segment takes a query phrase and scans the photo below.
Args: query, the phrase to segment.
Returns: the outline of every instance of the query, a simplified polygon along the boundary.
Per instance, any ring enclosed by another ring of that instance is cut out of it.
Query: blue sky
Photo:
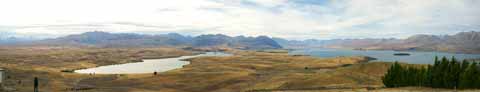
[[[0,32],[7,32],[25,36],[34,36],[42,38],[55,37],[91,31],[103,31],[117,33],[127,33],[161,34],[174,32],[187,35],[214,34],[220,33],[233,36],[242,35],[252,36],[265,35],[293,39],[321,39],[356,38],[404,38],[417,34],[426,34],[441,35],[452,34],[464,31],[480,31],[480,1],[476,0],[11,0],[0,3]]]

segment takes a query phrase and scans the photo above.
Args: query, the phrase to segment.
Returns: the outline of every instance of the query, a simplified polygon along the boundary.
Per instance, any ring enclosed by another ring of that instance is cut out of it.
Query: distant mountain
[[[67,36],[54,39],[49,39],[36,42],[33,44],[56,45],[80,45],[89,46],[112,47],[121,47],[156,46],[165,46],[188,47],[228,47],[232,48],[253,49],[270,49],[283,48],[270,38],[265,36],[253,37],[232,37],[220,34],[212,35],[202,35],[195,37],[185,36],[175,33],[164,34],[158,35],[147,35],[128,33],[113,33],[94,31],[96,32],[87,32],[82,34],[72,35]]]
[[[383,49],[383,46],[387,47],[384,49],[393,49],[398,47],[396,46],[402,46],[396,44],[401,44],[402,40],[400,39],[395,39],[391,38],[393,39],[340,39],[328,40],[324,41],[323,47],[328,48],[338,48],[357,49]]]
[[[408,38],[394,41],[379,43],[373,46],[365,47],[368,49],[383,49],[404,50],[429,51],[442,51],[446,52],[463,53],[480,53],[480,32],[475,32],[471,31],[473,32],[461,32],[454,35],[439,36],[433,35],[415,35]]]
[[[350,49],[379,50],[404,50],[427,51],[438,51],[460,53],[480,53],[480,32],[476,32],[472,31],[473,32],[461,32],[454,35],[439,36],[435,35],[416,35],[409,37],[405,39],[393,39],[395,38],[387,39],[339,39],[327,40],[307,41],[309,40],[303,41],[288,41],[276,39],[280,43],[285,47],[292,47],[301,48],[302,46],[307,48],[311,47],[334,48]]]
[[[1,38],[0,39],[0,44],[6,44],[15,43],[20,41],[24,41],[15,37],[3,37]]]
[[[274,40],[282,46],[282,47],[287,48],[314,48],[323,47],[323,45],[325,41],[323,40],[309,39],[301,41],[299,40],[289,40],[281,38],[271,38]]]
[[[217,35],[201,35],[194,38],[194,42],[193,46],[200,47],[216,46],[225,47],[232,47],[246,49],[276,49],[281,48],[283,47],[270,38],[265,36],[253,37],[243,37],[245,36],[230,37],[225,35],[219,34],[215,34]]]
[[[39,41],[33,44],[45,44],[50,45],[54,44],[59,45],[81,45],[89,46],[112,47],[124,47],[147,46],[186,46],[190,45],[191,42],[189,37],[185,37],[178,34],[174,34],[154,35],[145,35],[129,33],[111,33],[95,31],[96,32],[88,32],[81,34],[74,35],[70,35],[53,39],[50,39]]]
[[[34,40],[36,40],[30,37],[21,36],[13,32],[0,32],[0,44],[12,44],[22,42],[30,41]]]

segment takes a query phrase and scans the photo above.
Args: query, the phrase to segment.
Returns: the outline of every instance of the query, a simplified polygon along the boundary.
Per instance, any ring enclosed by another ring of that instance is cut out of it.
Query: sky
[[[5,0],[0,2],[0,32],[26,36],[33,36],[41,38],[56,37],[92,31],[102,31],[116,33],[166,34],[174,32],[186,35],[215,34],[224,34],[232,36],[244,35],[249,36],[255,36],[264,35],[298,40],[307,39],[335,39],[358,38],[405,38],[412,35],[421,34],[444,35],[467,31],[480,31],[480,0]]]

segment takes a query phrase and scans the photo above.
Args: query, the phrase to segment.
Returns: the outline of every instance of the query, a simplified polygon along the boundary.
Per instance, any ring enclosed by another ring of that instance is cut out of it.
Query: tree
[[[470,67],[470,75],[472,75],[468,77],[471,77],[468,79],[472,79],[470,81],[472,82],[470,83],[472,87],[470,88],[480,88],[480,83],[479,83],[480,81],[479,76],[480,76],[478,68],[478,64],[477,62],[473,62]]]
[[[470,62],[466,61],[468,60],[463,60],[462,63],[462,72],[460,73],[459,80],[459,88],[463,89],[466,88],[471,88],[469,87],[471,84],[471,79],[468,77],[473,76],[470,72],[469,69],[471,67],[470,64],[471,66]]]
[[[383,82],[386,87],[392,87],[415,86],[420,86],[438,88],[458,88],[463,89],[480,88],[480,71],[477,62],[471,63],[465,60],[458,62],[455,57],[448,59],[446,57],[442,57],[441,61],[438,61],[438,57],[435,57],[435,62],[433,65],[429,65],[425,67],[414,67],[406,65],[402,66],[397,62],[391,65],[391,66],[383,78]]]
[[[400,79],[401,74],[400,76],[401,67],[399,63],[397,62],[396,62],[388,69],[386,75],[381,79],[383,79],[383,83],[384,83],[386,87],[398,87],[400,83],[401,82],[397,79]]]

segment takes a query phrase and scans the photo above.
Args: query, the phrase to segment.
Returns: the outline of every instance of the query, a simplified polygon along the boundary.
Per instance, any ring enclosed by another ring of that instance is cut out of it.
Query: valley
[[[262,92],[269,91],[276,92],[303,91],[307,92],[312,91],[339,91],[343,90],[358,91],[378,91],[405,90],[401,88],[383,88],[381,77],[384,75],[391,63],[383,62],[368,62],[371,58],[360,56],[341,57],[331,58],[319,58],[307,56],[293,56],[286,53],[272,53],[251,51],[235,50],[226,51],[226,53],[230,53],[234,56],[220,57],[210,56],[187,59],[191,63],[181,68],[159,73],[155,76],[153,73],[139,74],[80,74],[61,71],[88,68],[106,65],[134,62],[138,62],[137,59],[145,57],[155,57],[159,58],[180,56],[185,55],[191,55],[196,52],[182,50],[175,48],[88,48],[66,47],[9,47],[7,50],[4,46],[2,54],[2,62],[1,67],[7,70],[7,77],[2,90],[9,92],[27,92],[33,90],[32,85],[33,77],[38,77],[40,80],[40,91],[71,92],[75,91],[88,92],[155,92],[159,91],[164,92],[202,92],[206,91],[213,92]],[[422,88],[418,89],[414,87],[414,90],[422,90]],[[81,54],[84,57],[76,57]],[[411,88],[405,88],[411,90]]]
[[[480,0],[5,0],[0,3],[0,77],[0,92],[480,92]]]

